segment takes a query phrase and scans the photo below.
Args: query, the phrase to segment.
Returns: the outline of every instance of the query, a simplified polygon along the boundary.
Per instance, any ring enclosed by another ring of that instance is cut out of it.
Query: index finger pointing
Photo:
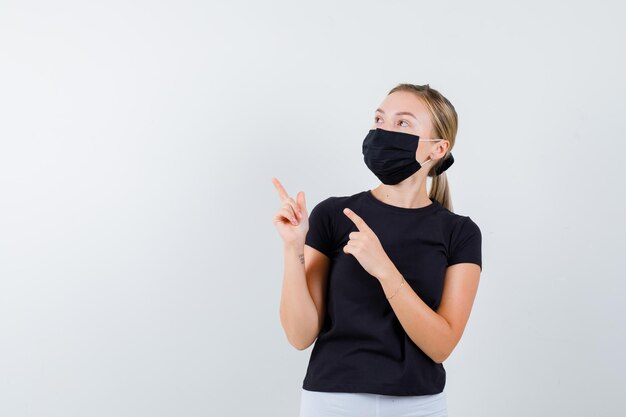
[[[277,190],[280,198],[282,202],[283,201],[289,198],[289,196],[287,192],[280,182],[276,177],[272,177],[272,182]]]
[[[346,207],[343,211],[353,222],[357,227],[359,231],[363,231],[370,230],[369,226],[367,225],[363,219],[354,212],[348,208]]]

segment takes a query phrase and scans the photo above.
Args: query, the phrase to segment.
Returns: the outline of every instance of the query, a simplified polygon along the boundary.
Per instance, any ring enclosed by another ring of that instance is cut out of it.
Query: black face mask
[[[378,128],[379,129],[371,129],[363,141],[362,150],[364,157],[364,161],[368,167],[384,184],[391,185],[396,184],[411,176],[423,166],[415,158],[419,140],[419,136],[402,132],[390,131]],[[455,161],[450,152],[436,171],[436,175],[442,174]],[[438,141],[443,139],[420,139],[424,141]],[[431,162],[430,158],[424,164]]]

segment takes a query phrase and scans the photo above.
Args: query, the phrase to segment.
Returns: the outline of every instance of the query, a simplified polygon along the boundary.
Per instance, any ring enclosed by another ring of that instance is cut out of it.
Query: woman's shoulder
[[[451,233],[463,231],[465,233],[476,233],[480,234],[480,228],[479,226],[470,215],[453,212],[443,206],[444,205],[439,204],[440,208],[435,214],[440,220],[443,225],[447,226],[447,228]]]
[[[330,195],[322,198],[316,205],[323,209],[331,210],[339,207],[343,208],[347,204],[353,201],[363,198],[365,191],[361,191],[356,193],[348,195]]]

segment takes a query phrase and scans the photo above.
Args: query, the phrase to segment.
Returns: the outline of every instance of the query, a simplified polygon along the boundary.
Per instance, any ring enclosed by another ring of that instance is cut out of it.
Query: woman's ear
[[[435,148],[431,153],[431,158],[435,160],[437,160],[445,157],[448,151],[449,147],[449,141],[445,140],[443,140],[434,144],[434,148]]]

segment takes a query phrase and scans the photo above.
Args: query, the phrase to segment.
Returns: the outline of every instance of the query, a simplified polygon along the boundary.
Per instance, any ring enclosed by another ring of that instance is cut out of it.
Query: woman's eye
[[[404,120],[400,120],[398,123],[405,123],[406,125],[400,127],[409,127],[409,123],[408,122]],[[381,119],[381,118],[377,116],[376,115],[374,119],[375,123],[378,123],[379,119]]]

